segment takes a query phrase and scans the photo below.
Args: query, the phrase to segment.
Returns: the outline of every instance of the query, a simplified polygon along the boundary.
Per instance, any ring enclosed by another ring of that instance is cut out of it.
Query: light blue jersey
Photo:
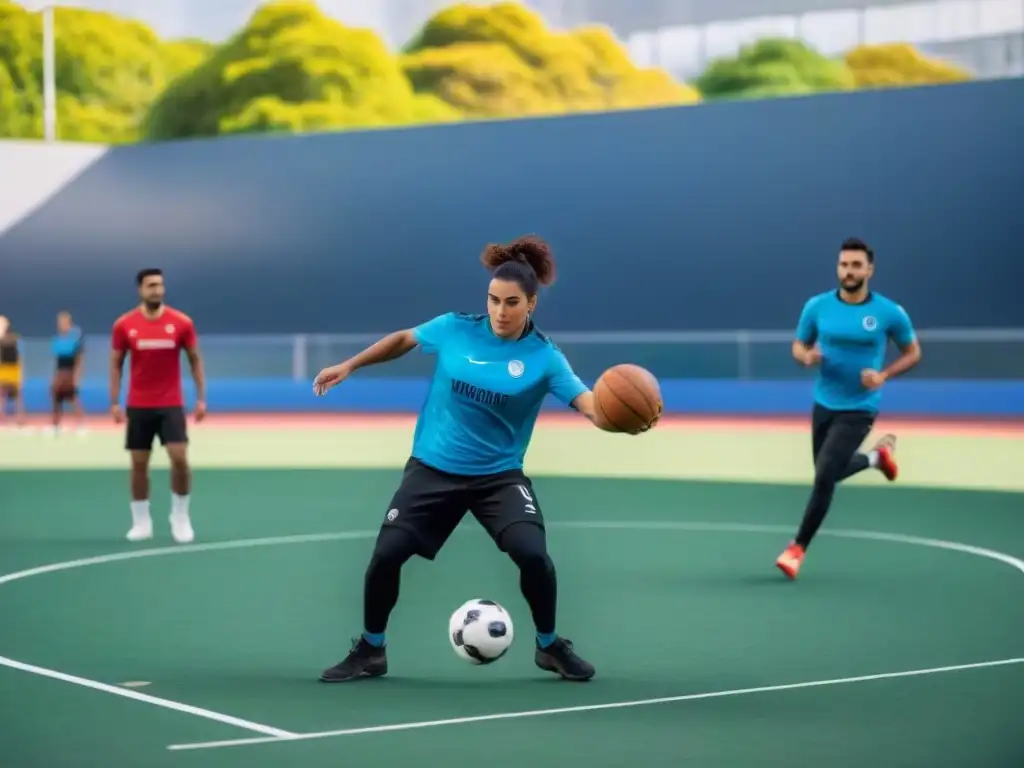
[[[81,329],[74,327],[66,333],[54,336],[51,341],[51,351],[57,361],[58,367],[72,367],[77,357],[81,352],[84,344]]]
[[[462,475],[486,475],[523,467],[524,459],[542,403],[549,393],[566,406],[587,390],[554,343],[532,327],[520,339],[503,339],[493,333],[487,315],[445,314],[414,328],[414,336],[424,352],[437,354],[437,363],[426,402],[419,413],[411,456],[441,471]]]
[[[847,303],[840,298],[838,290],[813,296],[804,306],[796,331],[797,339],[807,345],[817,343],[823,353],[814,393],[815,402],[831,410],[859,410],[877,412],[881,396],[881,390],[868,390],[861,382],[861,372],[866,369],[882,371],[888,342],[890,338],[902,348],[916,340],[915,332],[909,316],[900,305],[877,293],[870,293],[864,302],[857,304]]]

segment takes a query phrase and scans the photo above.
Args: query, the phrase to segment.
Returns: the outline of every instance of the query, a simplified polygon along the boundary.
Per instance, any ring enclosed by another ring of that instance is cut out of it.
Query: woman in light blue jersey
[[[52,429],[55,433],[60,429],[66,403],[70,404],[75,416],[79,432],[84,431],[84,413],[79,397],[79,386],[84,359],[84,340],[81,329],[74,325],[71,313],[62,310],[57,317],[57,334],[51,339],[51,351],[55,360],[55,368],[51,384],[52,418]]]
[[[542,403],[549,394],[595,421],[593,395],[577,377],[558,348],[536,328],[531,318],[540,287],[552,284],[556,266],[548,245],[538,237],[524,237],[505,245],[488,245],[481,258],[491,274],[485,315],[447,313],[410,330],[396,331],[349,360],[319,372],[313,390],[320,396],[360,368],[398,358],[418,346],[437,357],[436,371],[416,425],[412,452],[399,487],[390,502],[364,580],[364,631],[346,658],[320,675],[324,682],[343,682],[387,674],[385,629],[398,598],[401,567],[415,554],[432,561],[468,510],[520,569],[521,587],[536,628],[535,664],[568,680],[590,680],[596,669],[576,654],[570,641],[556,634],[557,573],[547,550],[543,514],[531,481],[523,472],[523,461]]]

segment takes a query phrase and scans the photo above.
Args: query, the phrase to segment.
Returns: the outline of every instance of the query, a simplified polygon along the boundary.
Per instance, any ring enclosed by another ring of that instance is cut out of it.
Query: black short
[[[415,536],[419,544],[418,555],[432,561],[468,510],[500,546],[499,535],[513,523],[528,522],[544,527],[543,516],[530,480],[521,470],[511,470],[492,475],[476,476],[455,475],[443,472],[412,458],[406,464],[401,482],[388,507],[383,525],[405,529]]]
[[[59,369],[55,372],[51,385],[51,392],[54,403],[60,404],[66,401],[75,400],[78,396],[78,388],[75,384],[73,371],[66,369]]]
[[[159,438],[161,445],[180,443],[188,443],[186,420],[184,409],[180,407],[158,408],[137,408],[127,407],[126,449],[132,451],[151,451],[154,438]]]
[[[845,463],[856,453],[872,430],[876,417],[875,412],[855,410],[833,410],[816,403],[812,413],[812,447],[814,462],[818,462],[824,451]]]

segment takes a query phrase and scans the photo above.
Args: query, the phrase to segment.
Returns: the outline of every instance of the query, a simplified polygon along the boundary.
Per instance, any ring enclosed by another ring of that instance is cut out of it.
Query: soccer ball
[[[491,600],[474,599],[468,601],[452,614],[449,624],[449,639],[456,654],[464,660],[477,665],[489,664],[499,659],[507,652],[513,641],[514,632],[511,617],[503,607]]]

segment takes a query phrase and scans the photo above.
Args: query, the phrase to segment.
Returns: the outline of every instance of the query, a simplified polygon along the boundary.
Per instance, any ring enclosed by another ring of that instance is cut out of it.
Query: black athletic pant
[[[415,459],[409,459],[402,480],[390,504],[365,576],[364,591],[364,630],[374,634],[384,633],[391,613],[398,601],[401,567],[415,554],[432,561],[468,510],[478,520],[502,551],[506,552],[519,568],[521,590],[529,606],[538,632],[547,634],[555,631],[557,584],[555,569],[547,550],[543,517],[530,481],[519,469],[486,476],[461,476],[442,472]]]
[[[806,549],[816,534],[828,512],[837,483],[868,468],[868,456],[857,451],[873,428],[875,413],[864,411],[837,411],[815,404],[812,415],[812,446],[815,472],[814,485],[795,541]]]

